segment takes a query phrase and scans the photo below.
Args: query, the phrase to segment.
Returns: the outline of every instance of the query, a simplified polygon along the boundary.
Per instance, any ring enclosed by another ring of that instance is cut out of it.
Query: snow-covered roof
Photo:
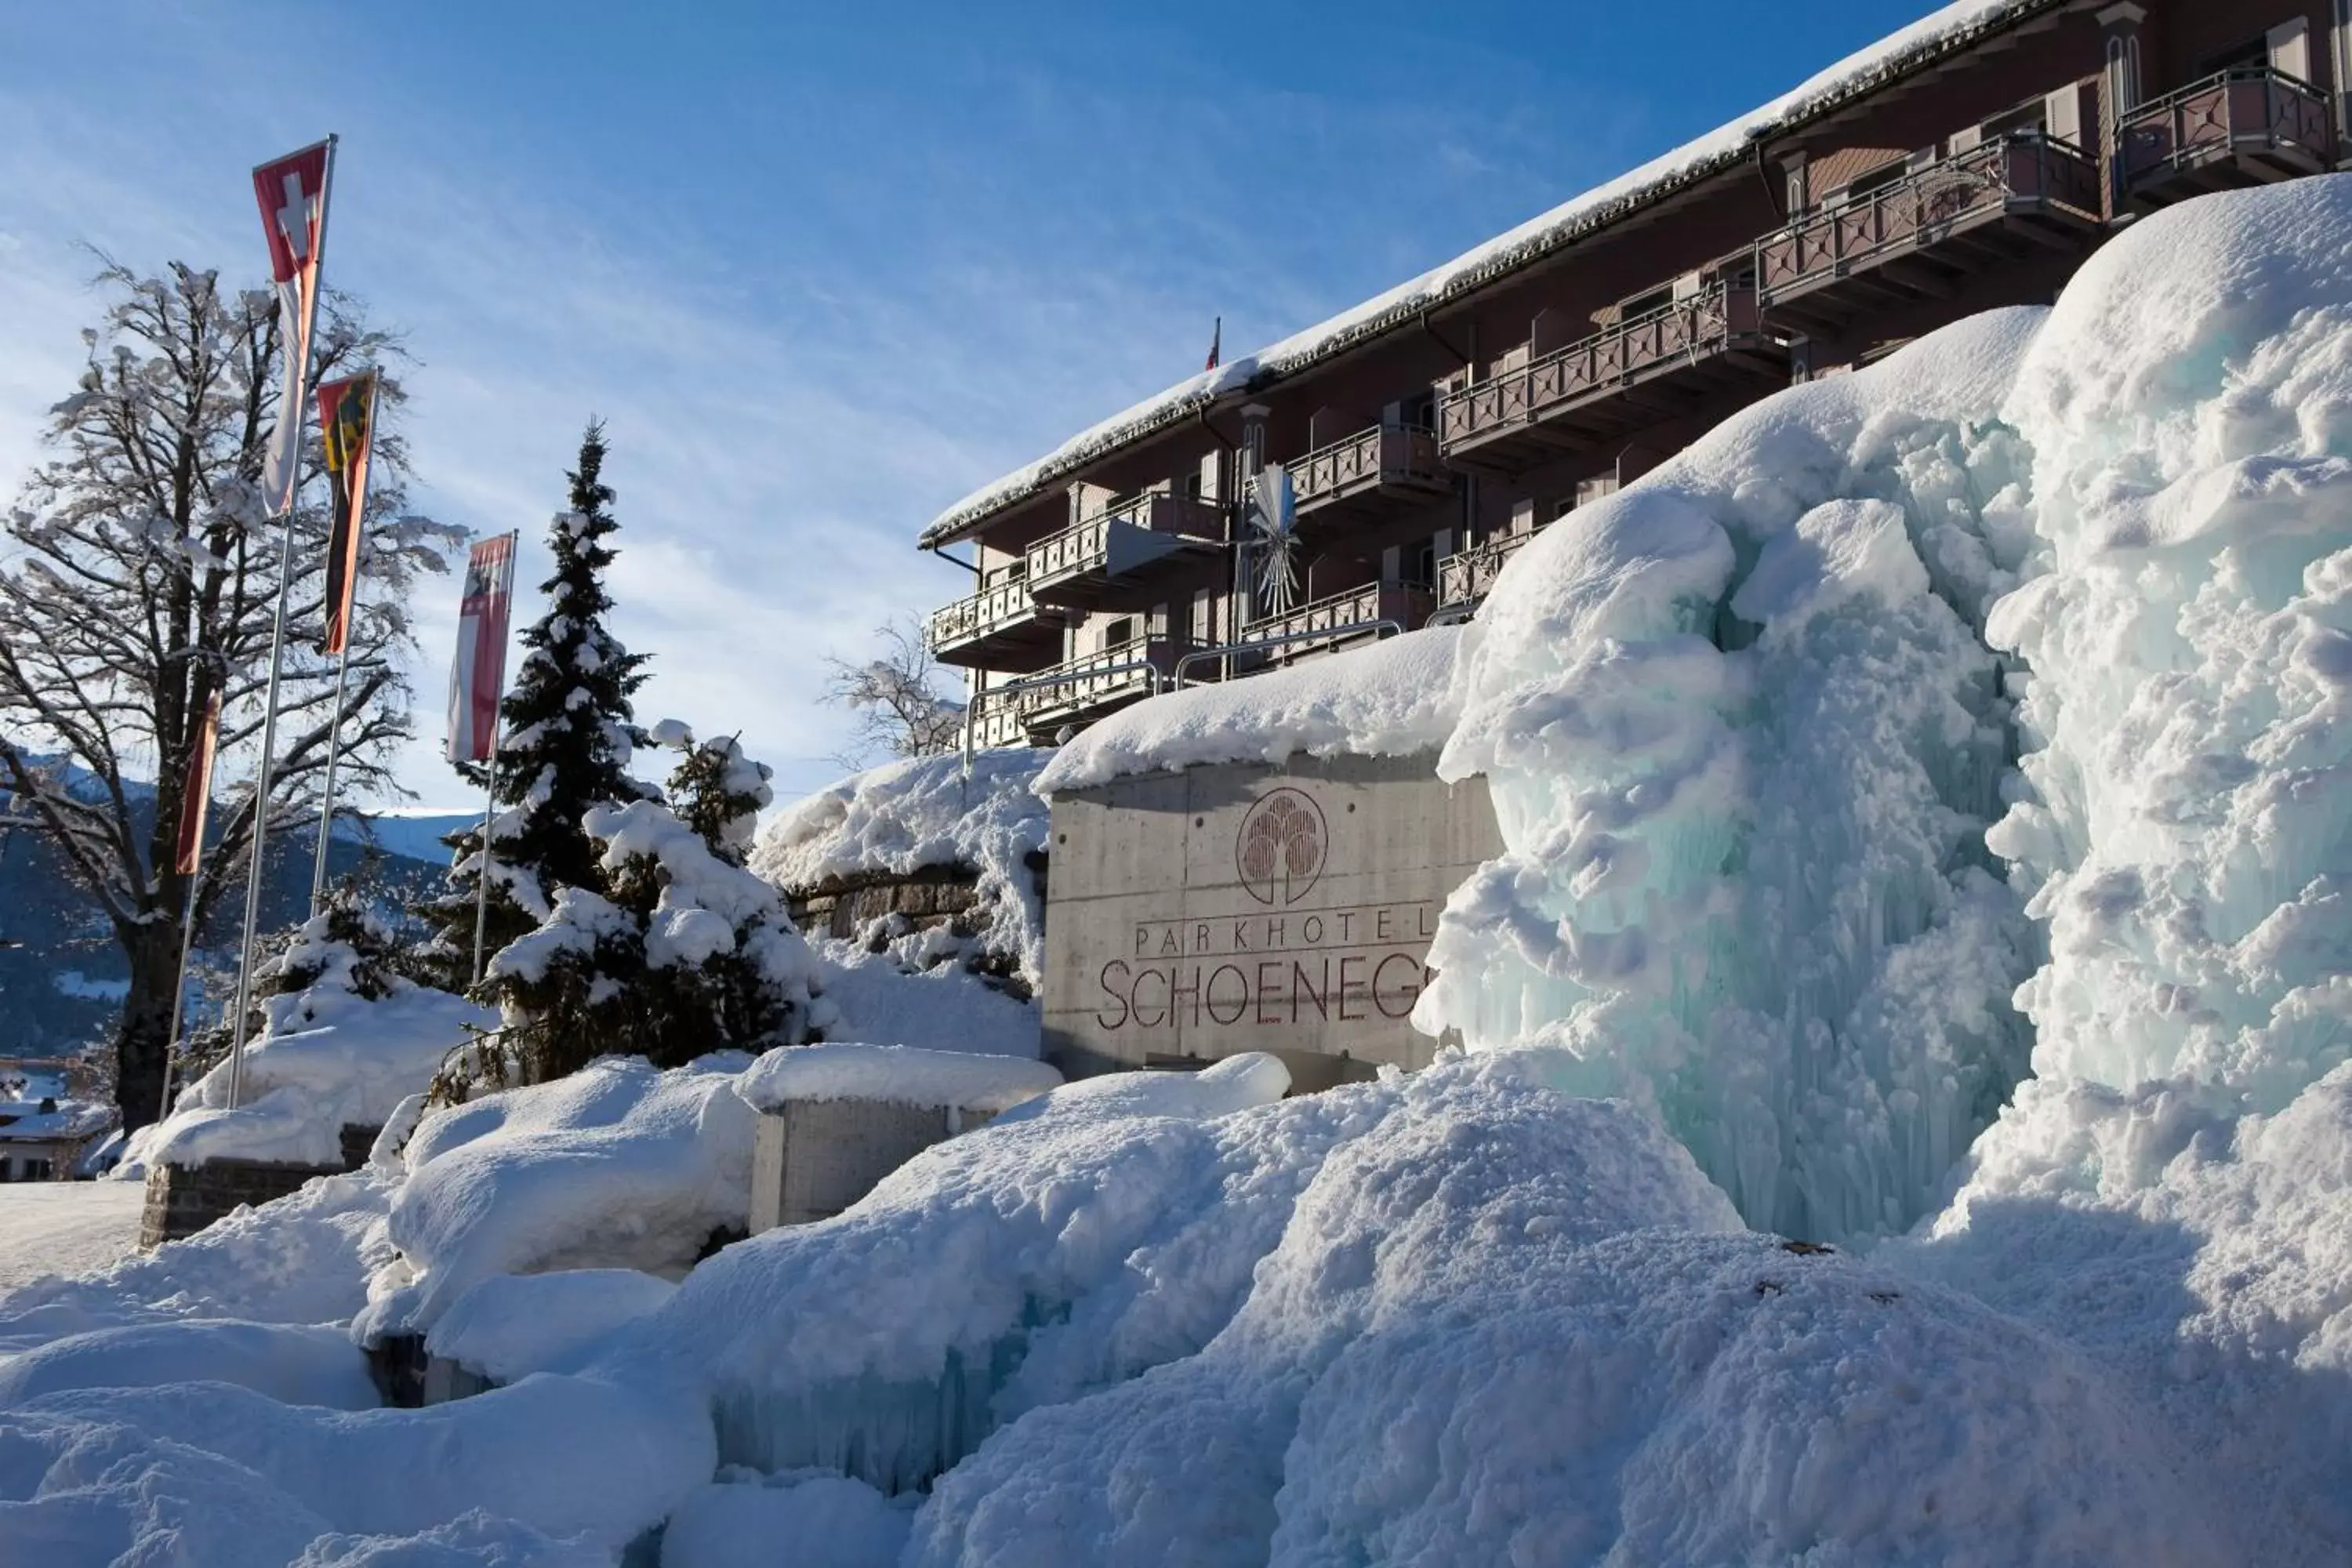
[[[50,1142],[94,1136],[110,1126],[115,1117],[111,1107],[97,1103],[67,1100],[0,1101],[0,1142]]]
[[[1258,352],[1192,376],[1071,437],[1055,450],[968,495],[934,518],[919,537],[923,549],[950,542],[972,524],[1017,501],[1030,498],[1086,464],[1161,430],[1230,393],[1257,389],[1294,374],[1532,263],[1635,210],[1747,160],[1755,142],[1784,132],[2032,14],[2058,9],[2071,0],[1958,0],[1832,66],[1779,99],[1595,188],[1408,281]]]

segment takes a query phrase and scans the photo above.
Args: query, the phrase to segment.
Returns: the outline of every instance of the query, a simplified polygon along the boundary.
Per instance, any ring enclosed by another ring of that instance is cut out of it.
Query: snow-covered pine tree
[[[501,710],[504,736],[497,766],[495,837],[486,952],[494,952],[552,915],[562,888],[603,889],[598,848],[581,826],[591,807],[649,798],[656,793],[628,773],[632,752],[646,738],[634,723],[631,696],[643,682],[645,656],[627,652],[602,619],[612,605],[603,580],[616,553],[605,542],[619,527],[611,511],[614,492],[600,479],[606,449],[601,422],[589,422],[570,481],[570,507],[554,517],[548,536],[555,569],[541,587],[548,601],[543,616],[521,634],[525,653]],[[451,835],[454,864],[447,893],[416,911],[435,928],[418,967],[447,988],[462,990],[470,983],[479,865],[479,833]],[[459,769],[477,788],[486,782],[480,765]]]
[[[670,805],[651,798],[593,807],[583,826],[599,846],[604,891],[574,885],[558,889],[549,919],[498,953],[488,976],[505,1021],[498,1044],[477,1051],[479,1076],[491,1081],[545,1081],[606,1054],[639,1054],[666,1068],[721,1048],[758,1050],[812,1038],[831,1021],[833,1007],[821,997],[819,962],[793,925],[779,891],[742,866],[759,810],[770,801],[769,769],[747,758],[732,737],[698,746],[683,726],[665,722],[655,733],[686,753],[670,782]]]

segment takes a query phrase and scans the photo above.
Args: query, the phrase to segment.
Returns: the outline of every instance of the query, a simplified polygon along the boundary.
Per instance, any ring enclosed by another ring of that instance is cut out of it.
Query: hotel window
[[[1101,647],[1107,651],[1125,647],[1134,642],[1138,636],[1138,619],[1131,615],[1108,620],[1103,627]]]

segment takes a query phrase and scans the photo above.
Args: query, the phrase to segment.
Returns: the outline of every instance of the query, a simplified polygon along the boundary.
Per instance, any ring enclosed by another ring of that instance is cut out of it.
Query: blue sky
[[[523,529],[527,583],[585,417],[608,420],[624,554],[613,583],[619,635],[655,659],[639,715],[742,731],[788,797],[834,777],[845,722],[816,700],[824,653],[861,654],[876,624],[946,602],[969,580],[910,547],[940,506],[1199,367],[1214,315],[1235,353],[1313,323],[1759,103],[1921,14],[1921,0],[1822,0],[1766,7],[1706,0],[1505,5],[1190,5],[412,4],[375,7],[76,0],[0,8],[0,488],[12,492],[36,458],[43,410],[72,387],[81,327],[97,316],[86,243],[145,269],[173,258],[259,279],[263,254],[247,168],[332,129],[341,134],[330,277],[408,335],[418,510],[483,532]],[[463,801],[436,749],[456,587],[442,582],[419,605],[419,736],[401,773],[427,803]]]

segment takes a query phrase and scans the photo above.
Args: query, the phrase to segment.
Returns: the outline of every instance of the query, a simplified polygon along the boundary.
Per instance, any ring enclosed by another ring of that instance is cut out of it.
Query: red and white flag
[[[348,646],[358,568],[377,387],[376,372],[371,371],[320,385],[318,395],[324,456],[331,499],[324,609],[325,622],[320,651],[327,655],[341,654]]]
[[[201,861],[221,713],[221,694],[214,692],[190,742],[190,757],[184,779],[175,860],[176,872],[183,877],[194,875]]]
[[[504,670],[518,535],[511,533],[476,543],[470,551],[460,615],[458,645],[452,670],[449,700],[448,755],[453,763],[488,761],[495,754],[499,703],[503,694]]]
[[[298,480],[304,408],[303,395],[320,285],[320,263],[325,232],[334,137],[253,170],[255,189],[270,250],[273,282],[279,303],[279,332],[283,363],[278,423],[268,450],[262,485],[270,516],[283,515],[291,509]]]

